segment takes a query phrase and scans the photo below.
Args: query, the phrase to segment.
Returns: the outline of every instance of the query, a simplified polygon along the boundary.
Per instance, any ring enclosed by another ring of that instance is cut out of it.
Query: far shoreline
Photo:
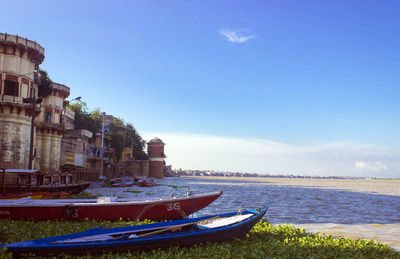
[[[233,177],[215,176],[179,176],[183,178],[224,180],[243,181],[248,181],[265,182],[265,184],[291,186],[298,186],[314,188],[333,189],[347,190],[350,191],[371,193],[389,195],[400,196],[400,179],[379,179],[375,178],[355,179],[344,179],[310,178],[282,177],[239,177],[231,176]]]

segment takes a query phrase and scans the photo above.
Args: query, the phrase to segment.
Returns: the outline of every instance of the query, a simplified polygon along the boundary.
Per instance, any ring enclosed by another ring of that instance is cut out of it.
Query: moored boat
[[[23,253],[31,253],[47,255],[64,253],[73,254],[101,253],[104,251],[124,251],[138,249],[143,249],[147,250],[175,246],[187,246],[205,242],[225,241],[242,236],[249,232],[256,223],[261,220],[267,210],[266,206],[260,209],[236,212],[174,221],[141,225],[127,227],[107,229],[97,228],[78,233],[7,244],[3,246],[16,255]]]
[[[6,169],[2,168],[0,171],[2,174],[0,178],[1,190],[3,194],[21,194],[39,192],[48,192],[52,193],[69,192],[73,194],[78,194],[88,188],[91,183],[86,181],[79,181],[73,177],[73,174],[68,172],[58,173],[46,173],[38,170],[20,169]]]
[[[111,187],[130,187],[134,185],[136,183],[133,181],[128,181],[124,182],[117,182],[112,184]]]
[[[26,193],[24,194],[6,194],[0,195],[0,200],[19,199],[25,198],[36,199],[41,199],[48,193]]]
[[[108,220],[115,221],[120,219],[133,220],[141,220],[145,219],[156,220],[167,220],[183,218],[207,206],[221,195],[222,191],[218,192],[208,193],[203,194],[189,195],[182,197],[177,197],[133,198],[119,199],[115,197],[101,197],[97,199],[67,199],[37,200],[30,199],[8,200],[0,200],[0,219],[4,218],[15,219],[52,220],[82,220],[86,218],[96,220]]]
[[[142,187],[152,187],[157,185],[157,181],[159,181],[155,178],[151,177],[144,177],[146,178],[139,179],[137,182],[138,185]]]
[[[152,187],[157,185],[157,184],[156,182],[152,182],[142,181],[143,182],[138,182],[138,185],[141,187]]]

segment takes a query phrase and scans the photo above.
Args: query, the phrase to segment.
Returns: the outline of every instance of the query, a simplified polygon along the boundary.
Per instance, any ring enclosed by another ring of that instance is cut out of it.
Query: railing
[[[23,99],[22,97],[6,95],[1,95],[1,101],[5,103],[10,103],[21,104],[23,103]]]
[[[42,55],[44,56],[44,48],[37,43],[26,38],[21,37],[17,35],[12,35],[8,34],[0,33],[0,42],[4,42],[7,44],[21,45],[25,47],[33,49],[37,51]]]
[[[23,97],[14,96],[6,95],[0,95],[0,103],[5,104],[16,106],[23,106],[26,108],[31,108],[31,105],[33,104],[27,103],[23,103]],[[38,104],[36,104],[36,111],[40,110],[40,105]]]

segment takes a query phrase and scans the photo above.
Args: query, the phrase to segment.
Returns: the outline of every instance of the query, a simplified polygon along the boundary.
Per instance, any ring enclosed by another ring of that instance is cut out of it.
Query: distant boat
[[[142,187],[152,187],[157,185],[157,183],[155,182],[151,182],[141,181],[143,182],[138,182],[137,184]]]
[[[133,177],[120,177],[118,178],[114,178],[109,180],[109,182],[111,185],[111,187],[130,187],[134,185],[135,183],[135,181]]]
[[[124,182],[131,182],[136,180],[132,177],[120,177],[118,178],[114,178],[109,180],[109,182],[113,183]]]
[[[8,200],[0,200],[0,219],[31,219],[39,221],[42,220],[82,220],[86,218],[96,220],[108,220],[115,221],[120,219],[131,220],[142,220],[146,219],[153,220],[169,220],[183,218],[207,206],[221,195],[223,191],[217,192],[194,195],[189,195],[182,197],[166,197],[158,198],[154,197],[146,198],[132,198],[120,199],[112,197],[101,197],[97,199],[64,199],[40,200],[30,199]]]
[[[157,185],[157,181],[159,181],[155,178],[151,177],[145,177],[147,178],[143,178],[137,181],[137,184],[142,187],[152,187]]]
[[[136,183],[133,181],[126,181],[122,182],[116,182],[111,184],[112,187],[130,187],[134,185]]]
[[[65,192],[69,192],[73,194],[78,194],[88,188],[91,183],[86,181],[79,181],[73,178],[73,174],[68,172],[62,173],[45,173],[38,170],[16,169],[0,169],[0,175],[1,190],[2,194],[19,194],[43,192],[56,193]]]
[[[74,254],[101,253],[105,251],[116,251],[120,252],[137,249],[152,249],[165,248],[173,246],[187,246],[205,242],[225,241],[242,236],[249,232],[256,223],[261,220],[267,210],[267,206],[256,210],[242,211],[217,215],[158,223],[108,229],[98,228],[88,230],[83,232],[40,239],[13,243],[1,245],[18,257],[21,253],[32,253],[44,255],[65,253],[70,254]]]

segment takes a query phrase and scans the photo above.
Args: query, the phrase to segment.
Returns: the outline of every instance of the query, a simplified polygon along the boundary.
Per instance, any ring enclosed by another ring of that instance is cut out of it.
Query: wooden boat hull
[[[174,221],[120,228],[110,229],[92,229],[84,232],[35,240],[21,242],[4,245],[10,251],[17,255],[24,253],[44,254],[44,255],[65,253],[70,254],[92,254],[101,253],[105,251],[124,251],[140,249],[146,250],[162,248],[167,248],[173,246],[188,246],[200,243],[207,242],[224,241],[245,235],[264,216],[267,210],[267,205],[263,208],[258,210],[246,211],[240,213],[248,217],[236,223],[213,228],[199,228],[195,227],[188,230],[183,230],[176,232],[167,232],[153,231],[154,234],[131,237],[131,233],[139,233],[144,230],[161,229],[171,229],[175,226],[183,226],[187,225],[192,226],[199,222],[216,218],[233,217],[238,215],[238,212]],[[93,240],[97,236],[104,239]],[[118,234],[121,234],[119,238]]]
[[[136,201],[105,202],[93,200],[86,202],[72,199],[66,200],[59,199],[51,200],[32,200],[16,202],[6,201],[0,201],[0,219],[8,218],[11,219],[32,219],[37,221],[48,220],[82,220],[86,218],[93,220],[106,220],[115,221],[120,219],[131,220],[142,220],[146,219],[153,220],[170,220],[183,218],[207,206],[221,195],[222,191],[218,192],[179,198],[161,198]]]
[[[6,187],[7,193],[13,194],[17,194],[31,192],[48,192],[53,193],[68,192],[74,194],[78,194],[82,192],[86,189],[88,188],[91,183],[89,182],[82,182],[80,183],[71,184],[65,185],[62,184],[58,185],[43,185],[26,187],[24,186],[15,186],[9,185]]]
[[[13,199],[18,199],[31,197],[29,198],[34,199],[41,199],[48,193],[27,193],[23,194],[12,194],[0,195],[0,200],[6,199],[4,200]]]

